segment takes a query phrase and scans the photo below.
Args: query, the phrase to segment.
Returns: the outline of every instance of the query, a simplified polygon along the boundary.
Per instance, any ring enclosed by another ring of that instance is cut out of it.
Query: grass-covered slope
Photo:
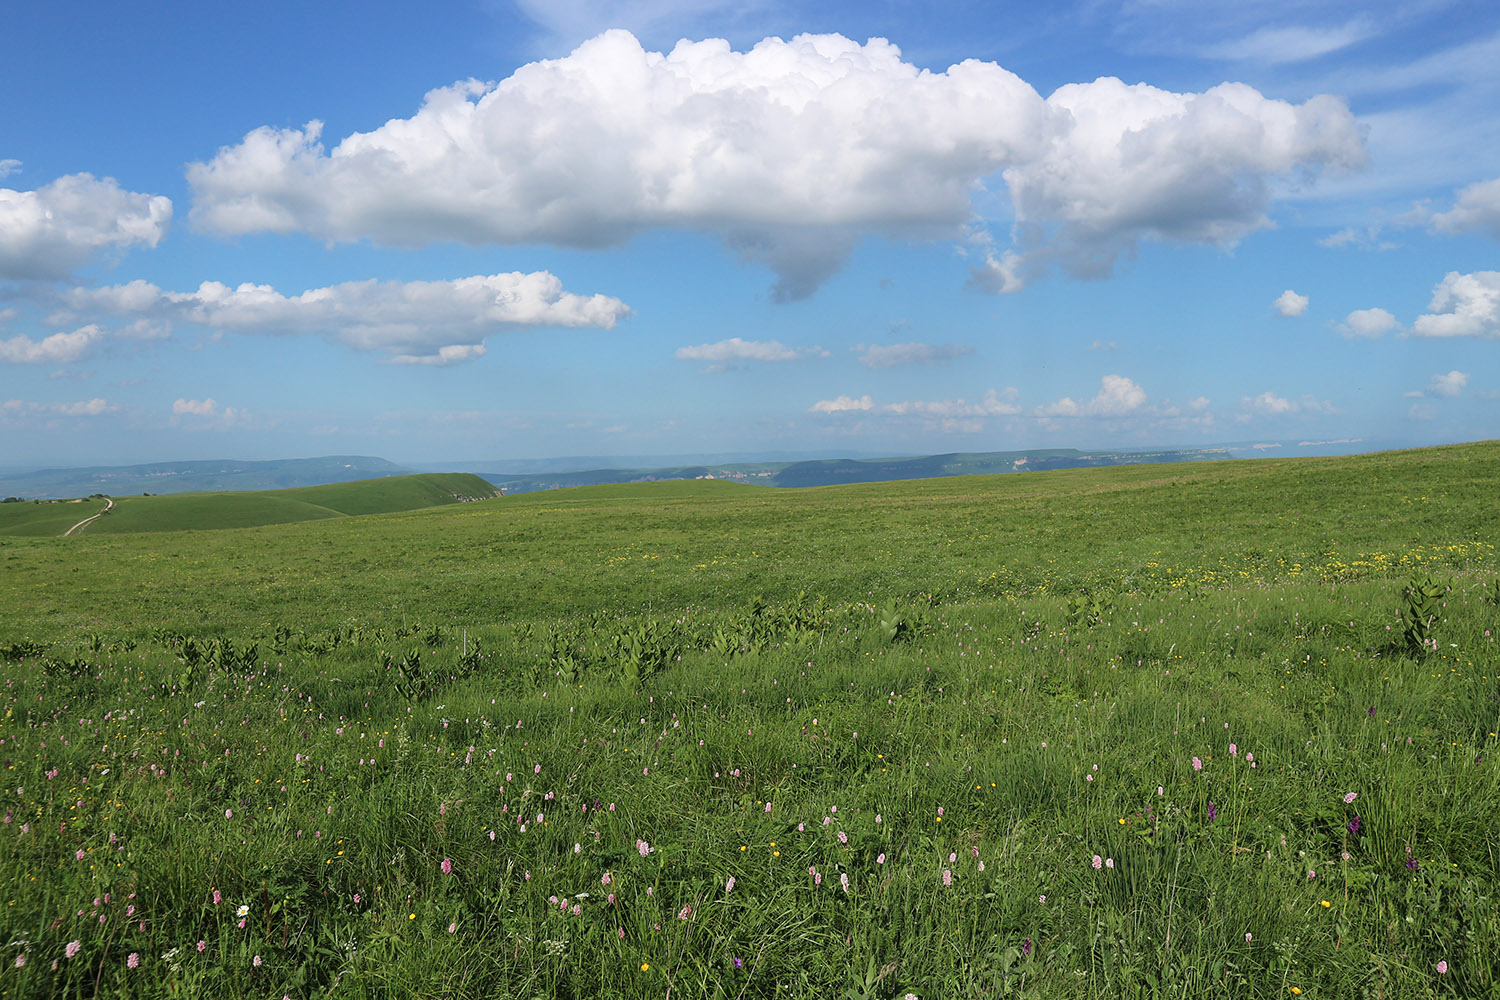
[[[10,535],[47,537],[61,535],[75,524],[102,511],[105,506],[105,500],[97,498],[50,501],[26,501],[0,504],[0,536]]]
[[[213,532],[0,539],[0,753],[9,769],[0,796],[1,993],[26,1000],[66,996],[625,998],[1077,998],[1500,997],[1500,860],[1493,831],[1500,804],[1500,592],[1492,498],[1500,446],[1488,444],[1353,458],[1134,468],[774,492],[715,482],[588,488],[484,504]]]
[[[81,533],[95,535],[255,527],[367,514],[399,512],[493,497],[496,490],[477,476],[456,473],[410,475],[282,490],[210,493],[188,493],[116,498],[114,510],[85,527]],[[0,534],[15,533],[6,530],[7,507],[27,507],[27,504],[0,505]],[[78,505],[54,504],[59,510],[77,510]],[[59,535],[77,519],[50,533]],[[46,518],[48,526],[63,518]],[[49,504],[31,505],[45,510]],[[49,533],[33,530],[27,534]]]

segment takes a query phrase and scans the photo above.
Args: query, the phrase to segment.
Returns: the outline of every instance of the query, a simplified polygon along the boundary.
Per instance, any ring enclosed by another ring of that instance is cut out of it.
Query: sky
[[[0,48],[0,466],[71,466],[210,458],[267,459],[360,453],[412,464],[516,458],[707,453],[908,454],[1060,447],[1124,449],[1259,441],[1298,451],[1500,438],[1500,6],[1488,1],[1116,0],[1046,3],[741,0],[508,0],[207,4],[83,1],[11,9]]]

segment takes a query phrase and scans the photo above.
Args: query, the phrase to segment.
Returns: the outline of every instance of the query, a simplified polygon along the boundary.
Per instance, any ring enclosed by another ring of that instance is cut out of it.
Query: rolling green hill
[[[113,509],[73,536],[254,527],[369,514],[400,512],[498,496],[497,490],[477,476],[455,473],[411,475],[283,490],[178,494],[118,498]],[[0,504],[0,535],[59,535],[81,520],[101,511],[102,501]]]
[[[293,488],[408,474],[413,471],[380,458],[361,456],[328,456],[316,458],[261,461],[213,460],[166,462],[127,466],[48,469],[16,473],[0,473],[0,496],[16,495],[25,499],[72,497],[101,493],[112,496],[237,490],[246,491]]]

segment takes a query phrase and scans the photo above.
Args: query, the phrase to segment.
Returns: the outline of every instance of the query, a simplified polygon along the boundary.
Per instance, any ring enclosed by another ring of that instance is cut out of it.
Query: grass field
[[[423,474],[282,490],[175,494],[117,498],[113,510],[81,530],[90,534],[129,534],[158,531],[214,530],[282,524],[368,514],[399,512],[458,503],[460,498],[481,499],[492,497],[495,489],[479,477],[466,474]],[[83,501],[49,501],[0,505],[0,535],[57,536],[90,514],[99,513],[104,501],[93,498]]]
[[[1500,997],[1500,774],[1499,579],[1491,509],[1500,445],[1483,444],[1354,458],[1133,467],[776,492],[712,482],[588,488],[428,510],[223,531],[0,538],[0,650],[8,676],[0,745],[7,770],[0,861],[6,880],[0,991],[9,996],[942,997]]]

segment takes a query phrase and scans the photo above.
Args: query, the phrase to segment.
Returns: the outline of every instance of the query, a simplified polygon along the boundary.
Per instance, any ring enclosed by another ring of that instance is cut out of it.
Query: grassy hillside
[[[79,522],[103,510],[106,501],[96,498],[85,499],[10,503],[0,504],[0,535],[39,536],[43,537],[60,535]]]
[[[114,509],[76,534],[100,535],[166,531],[211,530],[291,523],[366,514],[401,512],[492,497],[496,490],[477,476],[456,473],[412,475],[284,490],[161,495],[117,498]],[[0,505],[0,534],[58,535],[89,514],[98,512],[101,502],[90,509],[71,503],[14,504]]]
[[[69,497],[100,493],[114,496],[190,492],[266,490],[351,481],[407,473],[411,471],[379,458],[359,456],[328,456],[316,458],[261,461],[211,460],[156,463],[130,466],[48,469],[24,473],[0,473],[0,496],[13,494],[27,499]]]
[[[1500,575],[1492,510],[1500,443],[1348,458],[1133,467],[782,491],[712,481],[586,488],[466,505],[221,531],[0,538],[0,662],[4,663],[0,865],[6,927],[0,973],[6,996],[278,996],[1036,998],[1500,997],[1500,858],[1493,833],[1500,799]]]

